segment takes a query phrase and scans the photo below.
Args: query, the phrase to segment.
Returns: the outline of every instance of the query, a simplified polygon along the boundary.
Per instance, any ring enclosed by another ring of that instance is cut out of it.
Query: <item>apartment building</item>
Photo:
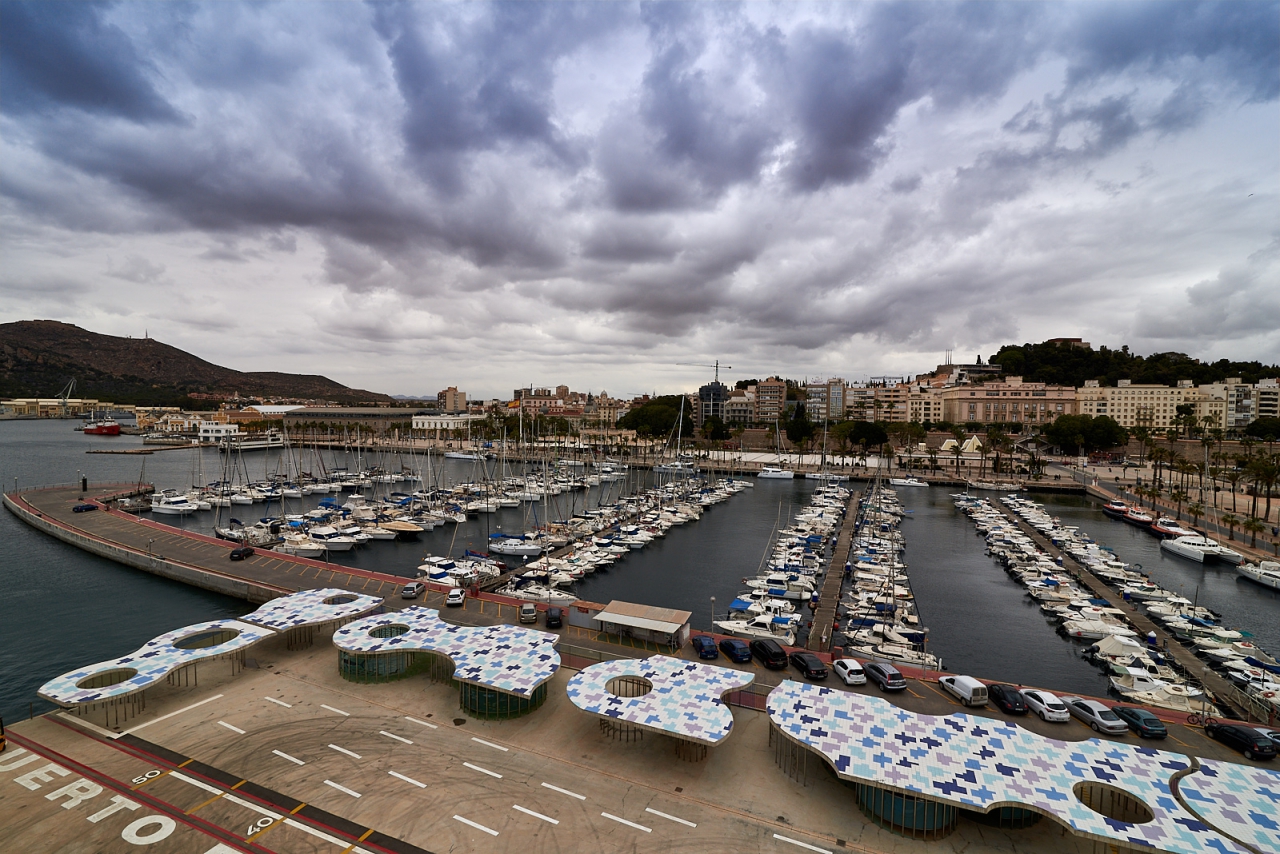
[[[1221,382],[1198,386],[1200,392],[1211,397],[1224,399],[1226,406],[1225,416],[1226,430],[1243,430],[1257,417],[1254,387],[1243,382],[1242,378],[1228,378]]]
[[[1257,418],[1275,418],[1280,417],[1280,380],[1273,378],[1259,381],[1254,387],[1255,412]]]
[[[810,420],[817,422],[827,421],[832,422],[841,420],[845,413],[845,393],[846,385],[843,379],[834,378],[817,382],[806,382],[804,387],[806,398],[806,412]]]
[[[786,397],[787,387],[785,381],[774,376],[766,380],[759,382],[756,387],[756,420],[762,422],[772,422],[784,419],[786,414]]]
[[[1134,384],[1127,380],[1119,380],[1116,387],[1103,387],[1096,381],[1087,381],[1085,387],[1077,390],[1077,404],[1079,414],[1111,417],[1123,427],[1163,430],[1178,426],[1178,406],[1192,404],[1194,414],[1203,426],[1205,417],[1210,419],[1209,427],[1227,428],[1227,401],[1194,387],[1190,381],[1181,381],[1174,387],[1151,384]]]
[[[737,389],[730,391],[728,398],[724,401],[724,419],[726,423],[743,424],[753,423],[757,421],[756,399],[756,386],[750,386],[746,389]]]
[[[987,382],[980,385],[958,386],[934,390],[942,405],[942,420],[958,423],[1019,423],[1035,425],[1049,423],[1066,414],[1077,414],[1077,390],[1071,387],[1025,382],[1019,376],[1012,376],[1001,382]]]
[[[875,388],[864,384],[851,384],[844,389],[845,418],[852,420],[873,420]]]
[[[437,394],[438,409],[442,412],[449,413],[465,413],[467,409],[467,396],[465,392],[461,392],[455,387],[451,386]]]

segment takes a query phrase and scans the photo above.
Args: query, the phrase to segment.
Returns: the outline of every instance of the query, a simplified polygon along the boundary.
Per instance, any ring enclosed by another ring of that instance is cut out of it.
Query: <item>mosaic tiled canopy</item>
[[[418,651],[438,653],[451,659],[455,666],[454,679],[513,695],[529,697],[537,687],[551,678],[559,668],[560,656],[553,646],[560,640],[555,634],[509,625],[482,627],[454,626],[441,620],[437,610],[414,606],[393,614],[370,616],[349,624],[335,632],[333,642],[340,649],[350,653],[368,654]],[[387,637],[374,637],[375,629],[399,625],[407,629],[404,633]]]
[[[99,663],[61,675],[42,686],[38,692],[41,697],[63,706],[77,705],[119,698],[146,689],[177,669],[202,660],[220,657],[239,651],[276,634],[269,629],[233,620],[218,620],[195,624],[160,635],[129,655]],[[191,649],[178,648],[175,644],[198,636],[232,631],[239,633],[235,637],[217,645]],[[114,670],[137,670],[130,678],[104,687],[80,688],[79,683]]]
[[[984,811],[996,806],[1026,807],[1050,816],[1078,832],[1101,840],[1180,854],[1246,852],[1242,848],[1182,808],[1170,792],[1170,777],[1189,766],[1185,755],[1096,739],[1080,742],[1066,742],[1044,738],[1007,722],[963,714],[941,717],[912,713],[881,699],[786,680],[769,694],[767,708],[771,721],[785,735],[825,757],[844,779],[925,795],[944,803]],[[1106,784],[1144,802],[1155,816],[1150,822],[1130,823],[1109,818],[1085,806],[1073,792],[1081,782]],[[1260,815],[1275,817],[1274,777],[1270,795],[1252,784],[1240,783],[1232,795],[1258,809]]]
[[[751,673],[663,656],[654,656],[638,660],[627,659],[603,662],[589,666],[570,679],[567,688],[568,698],[582,710],[688,740],[717,744],[729,735],[733,724],[732,713],[722,700],[724,693],[746,687],[755,679]],[[652,691],[637,697],[618,697],[607,689],[608,682],[619,677],[644,678],[652,684]]]
[[[1245,765],[1201,759],[1199,771],[1178,781],[1178,792],[1194,812],[1211,825],[1228,830],[1235,837],[1265,852],[1280,852],[1280,772]]]
[[[365,615],[377,608],[383,601],[379,598],[334,588],[302,591],[271,600],[252,613],[240,618],[245,621],[282,631],[309,625],[318,625]],[[351,601],[325,602],[330,599],[349,599]]]

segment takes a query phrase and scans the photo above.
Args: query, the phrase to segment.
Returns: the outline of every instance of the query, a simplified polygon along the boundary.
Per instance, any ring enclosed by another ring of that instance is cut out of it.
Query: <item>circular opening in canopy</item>
[[[644,677],[632,676],[619,676],[609,680],[606,684],[606,690],[615,696],[625,698],[632,698],[647,695],[653,688],[653,683]]]
[[[1130,793],[1112,786],[1096,782],[1079,782],[1073,788],[1073,792],[1080,802],[1094,811],[1110,819],[1131,824],[1140,824],[1152,821],[1154,817],[1152,810],[1140,799]]]
[[[106,687],[124,682],[136,676],[138,671],[132,668],[117,668],[90,675],[80,680],[76,684],[77,689],[90,689]]]
[[[329,605],[337,605],[346,604],[355,601],[357,597],[355,595],[343,594],[324,599],[324,604]]]
[[[394,624],[392,625],[382,626],[375,628],[369,632],[369,636],[381,639],[389,638],[399,636],[407,633],[409,629],[407,625]]]
[[[240,630],[229,628],[216,628],[191,634],[173,642],[171,646],[183,650],[204,649],[219,646],[237,638],[240,634]]]

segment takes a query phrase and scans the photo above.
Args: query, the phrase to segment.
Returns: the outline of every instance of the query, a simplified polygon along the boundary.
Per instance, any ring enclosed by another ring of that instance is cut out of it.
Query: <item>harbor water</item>
[[[242,615],[252,609],[248,603],[162,579],[99,558],[47,537],[6,513],[0,514],[5,594],[0,600],[0,713],[8,722],[48,708],[34,696],[42,682],[75,667],[128,653],[156,635],[197,621]],[[948,670],[1068,693],[1104,694],[1107,680],[1079,655],[1082,645],[1060,636],[1021,587],[987,554],[969,519],[954,508],[947,488],[903,488],[898,491],[911,516],[902,526],[910,577],[923,623],[930,628],[929,652],[939,655]],[[577,583],[574,592],[584,600],[605,603],[616,599],[690,611],[694,628],[707,629],[760,566],[777,525],[786,526],[816,486],[815,480],[763,480],[617,563]],[[75,482],[83,475],[95,482],[153,482],[159,488],[186,488],[222,478],[226,457],[211,449],[164,450],[150,455],[85,454],[86,450],[143,447],[138,437],[88,437],[72,431],[73,421],[0,421],[0,473],[5,488]],[[1202,567],[1161,553],[1155,537],[1101,515],[1097,502],[1080,497],[1041,497],[1065,524],[1078,525],[1129,562],[1141,563],[1157,583],[1224,614],[1225,623],[1252,633],[1263,648],[1280,653],[1280,596],[1238,578],[1229,568]],[[412,578],[423,557],[483,550],[491,532],[515,533],[549,515],[558,519],[647,485],[653,474],[634,471],[627,482],[565,494],[546,502],[485,514],[459,525],[443,525],[415,542],[383,541],[330,557],[333,562]],[[432,457],[434,476],[453,484],[482,477],[480,463]],[[263,479],[279,463],[276,453],[243,454],[249,479]],[[157,521],[210,533],[215,514],[203,511],[188,517],[163,517]],[[372,461],[340,452],[320,451],[328,466],[357,467]],[[222,509],[249,523],[268,513],[260,504]],[[398,456],[381,462],[425,471],[425,459]],[[288,502],[286,512],[301,512],[317,505],[320,495]],[[405,483],[389,488],[412,491]]]

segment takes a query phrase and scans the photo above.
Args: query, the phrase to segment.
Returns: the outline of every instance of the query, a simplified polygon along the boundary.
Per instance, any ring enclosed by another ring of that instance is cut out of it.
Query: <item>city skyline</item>
[[[525,4],[509,5],[213,4],[184,6],[5,3],[0,201],[4,224],[1,322],[50,317],[110,335],[149,335],[228,368],[324,374],[350,386],[414,395],[453,385],[481,398],[552,382],[620,396],[698,388],[719,358],[722,377],[916,375],[944,360],[986,359],[1001,345],[1069,336],[1140,352],[1280,362],[1280,110],[1280,28],[1277,4]]]

